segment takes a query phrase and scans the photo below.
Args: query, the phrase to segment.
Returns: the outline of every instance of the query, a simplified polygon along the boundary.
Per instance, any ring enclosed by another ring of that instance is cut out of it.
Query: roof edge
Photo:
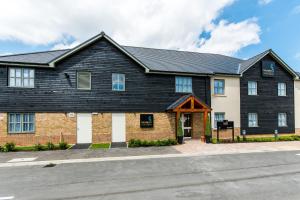
[[[285,62],[271,49],[270,49],[266,50],[267,51],[260,53],[262,54],[259,59],[253,62],[246,68],[242,71],[240,72],[240,76],[243,76],[244,71],[245,72],[267,55],[269,54],[278,62],[291,74],[293,75],[295,79],[299,79],[299,77],[297,73]],[[254,55],[252,58],[255,57]]]
[[[113,45],[128,56],[145,69],[145,72],[149,72],[150,70],[147,66],[134,56],[125,49],[111,38],[102,31],[101,33],[80,44],[74,48],[69,51],[54,59],[49,62],[49,66],[54,67],[57,62],[62,60],[67,57],[75,53],[98,40],[102,39],[100,38],[104,38],[107,40]]]

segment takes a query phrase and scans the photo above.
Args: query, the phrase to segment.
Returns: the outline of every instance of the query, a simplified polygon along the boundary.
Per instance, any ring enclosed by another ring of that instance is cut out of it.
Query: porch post
[[[207,110],[204,111],[203,123],[204,137],[205,140],[206,125],[207,123]]]
[[[175,135],[176,133],[175,138],[177,138],[177,133],[178,125],[178,121],[180,117],[180,113],[178,110],[176,113],[176,118],[175,127],[176,125],[175,130]]]

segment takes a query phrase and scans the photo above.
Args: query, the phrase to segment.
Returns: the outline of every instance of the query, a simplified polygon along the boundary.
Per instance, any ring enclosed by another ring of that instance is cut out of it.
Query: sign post
[[[219,131],[222,130],[232,129],[232,142],[234,142],[234,122],[232,121],[224,120],[221,122],[217,122],[217,140],[219,143]]]

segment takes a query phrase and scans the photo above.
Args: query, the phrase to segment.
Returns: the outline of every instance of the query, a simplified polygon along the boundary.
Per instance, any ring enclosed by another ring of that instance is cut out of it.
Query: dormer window
[[[34,69],[22,68],[9,68],[9,79],[8,83],[10,87],[19,87],[30,88],[34,88],[34,81],[35,73]]]

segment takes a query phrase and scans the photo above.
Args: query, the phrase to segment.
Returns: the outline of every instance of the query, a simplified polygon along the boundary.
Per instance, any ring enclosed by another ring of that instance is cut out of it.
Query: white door
[[[77,116],[77,143],[92,143],[92,115],[89,113],[78,113]]]
[[[126,130],[125,121],[125,113],[112,113],[112,142],[125,142],[126,140],[126,133],[125,128]]]

